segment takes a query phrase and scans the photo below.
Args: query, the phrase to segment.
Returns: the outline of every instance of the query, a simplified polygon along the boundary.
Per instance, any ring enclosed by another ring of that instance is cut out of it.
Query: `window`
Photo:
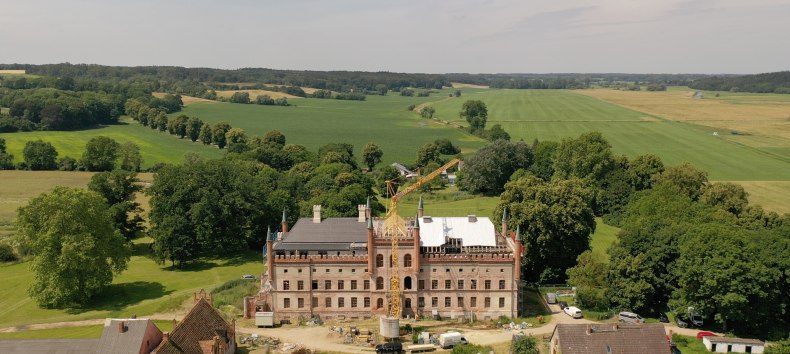
[[[484,286],[485,290],[490,290],[491,288],[491,280],[485,280],[484,282]]]
[[[445,307],[451,307],[451,298],[449,297],[445,297],[444,301],[445,305]]]
[[[342,273],[343,269],[337,269],[339,270],[337,271]]]
[[[424,290],[425,288],[424,284],[425,286],[424,280],[419,280],[418,283],[418,289],[420,290]]]
[[[370,281],[368,280],[364,280],[363,283],[363,289],[365,290],[369,290],[370,288]]]
[[[290,290],[290,285],[288,280],[284,280],[283,283],[283,290]]]
[[[313,308],[318,307],[318,297],[312,297],[311,305]]]
[[[436,272],[436,271],[435,267],[433,270],[432,268],[432,272]]]
[[[484,300],[484,306],[485,308],[489,308],[491,304],[491,300],[490,297],[485,297]]]
[[[380,267],[379,268],[384,266],[384,259],[382,254],[378,254],[376,257],[376,267]]]
[[[351,272],[354,273],[355,273],[356,269],[351,269]]]
[[[446,272],[450,272],[450,269],[448,268],[447,267]]]
[[[325,268],[325,273],[329,273],[330,271],[331,270],[327,268],[326,270]]]
[[[331,299],[330,297],[326,297],[325,300],[325,307],[327,308],[331,308]]]
[[[377,308],[383,308],[384,304],[383,306],[383,300],[382,298],[378,298],[377,301]]]
[[[411,308],[412,306],[411,298],[406,298],[404,303],[406,308]]]
[[[344,280],[338,280],[338,285],[337,289],[339,290],[343,290],[344,288]]]
[[[412,258],[411,254],[406,254],[404,257],[404,263],[403,261],[404,267],[411,267],[412,265]]]
[[[439,307],[438,306],[438,297],[432,297],[431,302],[432,300],[431,304],[433,308]]]
[[[411,277],[408,276],[404,278],[404,288],[405,290],[409,290],[412,289],[412,281]]]
[[[300,308],[304,308],[304,298],[298,298],[297,301],[297,307]]]
[[[318,280],[312,280],[312,290],[317,290],[319,289]]]
[[[475,290],[477,289],[477,280],[473,279],[474,280],[470,280],[470,289]]]
[[[352,290],[356,290],[357,288],[357,280],[351,280],[350,283],[350,289]]]
[[[500,270],[500,273],[503,273],[504,271],[504,270],[502,267]]]
[[[464,280],[458,280],[457,283],[457,289],[459,290],[463,290],[464,288]]]
[[[288,269],[284,269],[283,272],[284,273],[288,273]]]
[[[370,306],[370,297],[364,297],[364,306],[365,308],[369,308]]]
[[[299,270],[298,268],[298,273],[302,273],[303,270],[300,268]]]
[[[459,270],[459,272],[463,272],[463,268],[459,268],[458,272]]]
[[[357,303],[357,297],[352,297],[351,300],[351,306],[352,308],[356,308],[358,304]]]
[[[438,280],[432,280],[431,283],[431,289],[438,289]]]
[[[340,308],[344,307],[344,298],[340,297],[342,298],[338,298],[338,308]]]
[[[424,308],[425,306],[424,297],[418,297],[418,307],[420,308]]]
[[[505,306],[505,299],[504,297],[500,297],[499,300],[499,306],[500,308],[504,308]]]
[[[325,290],[330,290],[332,288],[331,285],[331,280],[325,280]]]
[[[447,289],[451,289],[451,280],[445,280],[445,284],[444,288]]]
[[[464,298],[462,297],[458,297],[457,300],[458,304],[457,304],[459,307],[463,307],[464,305]]]
[[[304,290],[304,281],[300,280],[298,281],[297,282],[297,290]]]
[[[377,277],[376,282],[376,290],[383,290],[384,288],[384,282],[383,277]]]
[[[501,290],[505,289],[505,280],[499,280],[499,289]]]
[[[284,298],[283,303],[283,307],[286,308],[290,308],[290,298]]]
[[[470,307],[474,308],[475,307],[477,306],[476,301],[476,297],[471,297],[470,300]]]
[[[388,258],[389,258],[389,267],[392,268],[393,266],[393,258],[391,254]]]

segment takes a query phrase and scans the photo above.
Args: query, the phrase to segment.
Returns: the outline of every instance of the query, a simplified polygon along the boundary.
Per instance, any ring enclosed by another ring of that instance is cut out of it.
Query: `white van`
[[[619,322],[628,323],[643,323],[646,321],[642,317],[635,313],[623,311],[619,313]]]
[[[573,318],[582,318],[582,313],[580,309],[574,306],[569,306],[564,309],[565,313]]]
[[[546,296],[548,305],[549,304],[556,304],[557,302],[556,294],[554,293],[547,293]]]

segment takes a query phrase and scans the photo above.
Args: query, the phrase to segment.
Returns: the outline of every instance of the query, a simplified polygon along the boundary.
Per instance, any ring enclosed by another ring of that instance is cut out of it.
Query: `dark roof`
[[[145,339],[145,334],[149,327],[153,327],[153,329],[157,335],[153,340],[161,340],[161,332],[150,319],[111,319],[113,320],[106,320],[102,335],[96,348],[96,353],[139,354],[141,347],[146,346],[146,352],[150,348],[144,343]],[[119,332],[119,325],[122,321],[126,329],[123,333]]]
[[[212,340],[216,336],[220,336],[226,343],[235,339],[230,338],[233,334],[232,325],[225,321],[220,313],[204,298],[200,297],[195,305],[175,327],[169,335],[168,341],[163,339],[161,343],[152,353],[165,354],[203,353],[200,343],[202,341]]]
[[[760,345],[764,345],[765,343],[759,340],[754,339],[742,338],[723,337],[715,336],[708,336],[707,339],[712,343],[728,343],[741,344]]]
[[[88,352],[92,352],[94,348],[98,345],[99,339],[12,339],[8,340],[0,340],[0,353],[7,354],[80,354]]]
[[[312,218],[300,218],[292,228],[285,234],[284,239],[278,242],[274,246],[274,250],[349,250],[350,243],[359,242],[367,242],[367,224],[363,222],[359,222],[357,218],[328,218],[323,220],[319,223],[313,223]]]
[[[607,353],[607,345],[611,350],[612,354],[650,354],[670,353],[670,348],[663,325],[659,324],[558,324],[553,335],[559,338],[560,350],[562,354],[596,354]]]

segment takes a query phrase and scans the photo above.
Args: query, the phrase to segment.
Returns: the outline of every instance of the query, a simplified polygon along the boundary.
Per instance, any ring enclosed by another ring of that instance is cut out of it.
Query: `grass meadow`
[[[193,103],[174,115],[185,114],[198,117],[212,124],[227,120],[233,127],[243,128],[248,135],[259,135],[276,128],[284,133],[288,142],[303,145],[315,152],[321,145],[332,142],[347,142],[354,145],[357,158],[361,161],[361,150],[367,142],[375,142],[383,149],[383,163],[399,162],[409,164],[415,162],[417,149],[424,144],[440,138],[447,138],[459,145],[464,153],[470,153],[484,145],[485,141],[452,127],[422,118],[407,109],[409,105],[445,98],[451,90],[443,90],[428,97],[403,97],[391,92],[388,96],[367,96],[366,101],[350,101],[330,99],[301,99],[292,101],[293,106],[264,106],[251,104],[215,103]]]
[[[74,131],[42,131],[7,133],[0,133],[0,137],[6,140],[8,152],[14,155],[16,163],[23,160],[22,152],[27,141],[40,139],[51,143],[59,153],[58,157],[68,156],[78,159],[82,156],[85,146],[90,139],[97,136],[107,136],[121,143],[132,142],[139,146],[144,161],[142,167],[146,168],[158,163],[180,163],[187,152],[194,152],[206,157],[215,158],[222,156],[225,152],[216,148],[204,145],[198,142],[194,143],[187,139],[181,139],[163,132],[156,131],[129,120],[124,120],[124,124],[104,126],[93,129]]]
[[[0,339],[48,339],[52,338],[67,339],[81,339],[100,338],[104,327],[102,323],[98,325],[80,326],[44,329],[28,330],[13,332],[0,332]],[[168,320],[154,320],[157,327],[164,332],[168,332],[172,330],[173,326],[172,321]]]

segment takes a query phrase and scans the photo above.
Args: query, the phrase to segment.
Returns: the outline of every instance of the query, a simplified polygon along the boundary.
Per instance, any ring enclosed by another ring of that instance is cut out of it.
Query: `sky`
[[[537,73],[568,72],[603,73],[757,73],[790,69],[790,0],[501,0],[405,0],[389,1],[367,0],[229,0],[223,1],[183,0],[0,0],[0,63],[88,63],[125,66],[154,65],[225,68],[257,67],[308,70],[353,70],[434,73]]]

